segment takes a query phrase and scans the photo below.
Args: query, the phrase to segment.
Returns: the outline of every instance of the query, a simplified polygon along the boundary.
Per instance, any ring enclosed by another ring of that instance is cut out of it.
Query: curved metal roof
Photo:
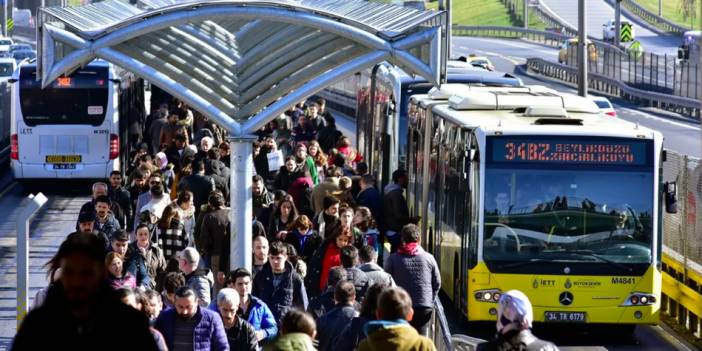
[[[143,0],[135,5],[119,0],[110,0],[79,7],[41,8],[39,39],[41,77],[44,85],[96,58],[102,58],[149,80],[214,120],[235,135],[250,133],[285,110],[289,106],[340,79],[384,60],[400,65],[409,72],[420,75],[432,82],[438,83],[440,55],[440,28],[444,20],[443,12],[426,11],[356,0],[273,0],[262,1],[218,0],[211,1]]]

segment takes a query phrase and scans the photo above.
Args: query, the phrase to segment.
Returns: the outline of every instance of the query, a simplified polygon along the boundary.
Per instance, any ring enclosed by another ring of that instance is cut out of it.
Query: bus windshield
[[[547,150],[563,149],[568,141],[541,141],[537,144],[548,151],[532,148],[528,141],[493,143],[485,171],[485,189],[483,258],[488,265],[513,265],[518,261],[605,262],[615,264],[644,264],[652,262],[654,174],[650,159],[652,144],[642,141],[635,144],[574,142],[568,145],[577,151],[569,153],[566,161],[561,160],[562,155]],[[532,150],[533,160],[526,151],[523,155],[527,159],[520,159],[519,150],[512,156],[509,150],[516,145],[524,145],[524,149]],[[590,160],[593,158],[602,162],[574,162],[573,160]],[[513,159],[502,163],[498,158],[509,159]],[[622,161],[611,155],[620,155]],[[627,167],[624,162],[632,162]]]
[[[108,105],[108,77],[106,69],[97,68],[90,71],[80,71],[68,77],[61,77],[44,89],[41,89],[40,82],[35,79],[34,67],[23,67],[20,73],[19,92],[21,111],[25,124],[29,126],[67,124],[83,124],[97,126],[103,123]]]

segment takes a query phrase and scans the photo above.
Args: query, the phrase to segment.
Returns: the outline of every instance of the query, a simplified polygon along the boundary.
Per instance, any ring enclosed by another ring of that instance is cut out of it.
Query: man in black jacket
[[[331,115],[323,117],[325,118],[325,126],[320,129],[317,134],[317,139],[323,151],[328,154],[331,149],[335,148],[338,141],[343,135],[337,128],[335,123],[335,119]]]
[[[353,318],[357,316],[357,312],[354,306],[354,302],[356,298],[356,292],[353,284],[349,281],[341,281],[335,286],[334,293],[334,298],[336,306],[317,320],[317,327],[319,344],[318,351],[328,351],[332,350],[336,343],[334,341],[339,334],[349,324]]]
[[[334,268],[331,270],[343,270],[345,273],[347,281],[351,281],[354,286],[356,293],[355,295],[358,302],[361,302],[365,295],[367,290],[370,286],[370,280],[365,272],[359,269],[357,266],[359,262],[358,255],[358,249],[351,245],[340,248],[340,259],[342,266]]]
[[[295,308],[306,310],[308,306],[307,294],[302,279],[295,271],[291,263],[287,261],[288,254],[286,245],[281,242],[275,242],[271,244],[269,252],[269,261],[255,277],[253,284],[252,294],[258,297],[268,305],[272,312],[278,323],[288,310]]]
[[[62,274],[59,282],[54,283],[49,289],[45,303],[27,315],[15,336],[11,349],[16,351],[31,350],[123,350],[124,344],[112,342],[116,330],[129,336],[129,345],[135,350],[158,350],[149,328],[148,320],[145,315],[120,302],[114,291],[106,284],[106,270],[104,262],[105,250],[97,236],[77,234],[69,236],[61,245],[57,253],[49,263],[51,272],[61,267]]]
[[[222,319],[231,351],[256,351],[258,348],[258,340],[254,327],[238,315],[237,312],[239,309],[239,295],[237,291],[231,288],[224,288],[217,294],[217,304],[218,310]]]
[[[92,185],[92,197],[91,201],[84,203],[78,213],[89,212],[97,213],[95,207],[96,203],[95,201],[98,197],[103,196],[108,196],[108,185],[103,182],[97,182]],[[125,218],[121,206],[116,202],[110,201],[110,210],[119,224],[122,226]],[[78,229],[78,223],[76,223],[76,229]]]
[[[193,197],[196,213],[198,215],[202,205],[206,204],[210,193],[215,190],[215,181],[209,176],[205,175],[205,169],[204,162],[200,161],[194,161],[192,165],[193,174],[183,178],[178,185],[178,193],[184,190],[188,190],[193,193]]]
[[[183,161],[189,156],[194,158],[195,153],[192,149],[188,147],[187,138],[184,134],[176,134],[171,145],[166,149],[165,153],[168,161],[174,165],[174,170],[177,174],[182,168],[184,166]]]
[[[133,213],[130,193],[122,184],[122,175],[120,171],[112,171],[109,180],[108,195],[112,201],[114,203],[118,204],[124,215],[127,225],[130,227],[133,220],[132,215]],[[134,228],[129,228],[131,230]]]

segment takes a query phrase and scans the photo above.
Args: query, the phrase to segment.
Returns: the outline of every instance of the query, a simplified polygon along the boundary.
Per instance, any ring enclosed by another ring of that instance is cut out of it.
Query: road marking
[[[13,182],[9,184],[7,188],[1,192],[0,193],[0,198],[1,198],[8,192],[18,184],[18,183],[13,181]]]
[[[634,115],[664,123],[670,124],[687,129],[699,131],[700,129],[699,127],[695,127],[684,123],[664,118],[658,117],[648,113],[633,109],[624,107],[618,107],[619,110],[625,111]]]

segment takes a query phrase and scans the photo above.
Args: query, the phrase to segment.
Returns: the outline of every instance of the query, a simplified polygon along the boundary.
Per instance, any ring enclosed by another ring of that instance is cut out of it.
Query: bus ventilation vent
[[[583,125],[582,120],[583,119],[561,118],[539,118],[534,121],[535,126],[536,125]]]

